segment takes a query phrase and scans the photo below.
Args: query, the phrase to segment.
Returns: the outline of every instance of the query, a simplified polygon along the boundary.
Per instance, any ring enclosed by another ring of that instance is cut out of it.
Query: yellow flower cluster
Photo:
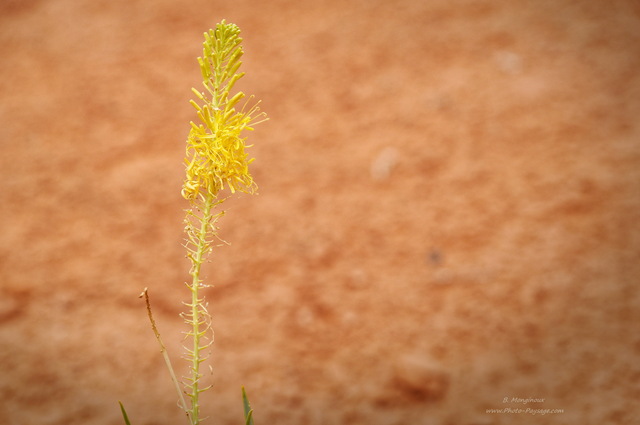
[[[203,79],[204,91],[192,89],[196,97],[191,103],[196,110],[199,123],[191,122],[186,149],[186,176],[181,193],[192,204],[186,212],[185,223],[187,257],[191,263],[190,273],[192,280],[188,286],[191,292],[191,300],[185,304],[188,310],[183,313],[183,318],[190,328],[186,336],[191,339],[191,348],[186,348],[186,359],[190,361],[190,376],[183,381],[185,392],[192,404],[185,410],[192,425],[200,424],[200,409],[199,394],[209,388],[202,385],[201,363],[207,358],[207,352],[213,340],[210,315],[207,310],[207,304],[201,292],[207,286],[201,278],[201,268],[212,249],[213,244],[218,240],[216,222],[223,212],[216,210],[225,199],[218,197],[219,192],[226,189],[248,193],[255,192],[256,186],[249,172],[249,165],[252,161],[245,152],[247,146],[242,135],[244,130],[252,130],[252,125],[265,120],[265,115],[259,112],[258,103],[248,106],[246,101],[238,106],[245,96],[241,91],[231,95],[232,87],[244,74],[238,71],[243,53],[237,25],[222,22],[204,34],[203,55],[198,59]]]
[[[242,91],[230,96],[231,88],[245,74],[237,72],[241,64],[240,59],[243,53],[239,28],[233,24],[226,24],[223,20],[215,29],[204,34],[203,57],[198,58],[203,78],[204,92],[192,89],[201,104],[192,99],[191,103],[196,109],[200,124],[191,123],[191,128],[187,139],[186,160],[186,179],[183,186],[182,195],[190,201],[205,198],[209,195],[215,196],[226,187],[232,192],[239,191],[249,193],[254,193],[256,186],[249,172],[248,166],[252,161],[245,152],[245,138],[240,137],[243,130],[252,130],[251,123],[255,124],[256,118],[265,119],[264,114],[260,113],[257,104],[246,110],[246,105],[236,111],[236,106],[245,96]]]

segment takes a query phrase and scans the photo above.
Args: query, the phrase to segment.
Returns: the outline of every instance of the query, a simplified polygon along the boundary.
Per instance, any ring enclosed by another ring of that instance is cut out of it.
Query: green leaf
[[[245,425],[254,425],[252,414],[253,414],[253,410],[251,409],[249,401],[246,394],[244,386],[242,386],[242,394],[244,411],[245,421]]]
[[[246,417],[246,420],[245,425],[253,425],[253,417],[252,419],[253,410],[250,410]]]
[[[126,425],[131,425],[124,407],[122,403],[119,400],[119,404],[123,415],[124,420]]]

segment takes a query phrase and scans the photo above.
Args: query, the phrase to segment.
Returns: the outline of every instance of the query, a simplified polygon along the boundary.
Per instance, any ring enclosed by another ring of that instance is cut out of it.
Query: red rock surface
[[[206,276],[216,287],[208,292],[216,334],[213,362],[214,389],[203,396],[210,424],[241,424],[240,385],[246,385],[255,410],[256,425],[321,424],[640,424],[640,295],[640,10],[635,1],[226,1],[3,1],[0,7],[0,221],[0,423],[8,425],[122,425],[117,400],[123,400],[135,425],[184,423],[138,293],[149,286],[158,324],[182,374],[180,302],[186,298],[187,263],[181,245],[184,202],[180,196],[184,142],[194,112],[188,102],[201,77],[195,59],[201,52],[202,33],[224,18],[241,26],[245,42],[243,91],[257,95],[271,119],[249,136],[260,195],[229,198],[220,235],[232,245],[217,248]],[[563,409],[543,416],[514,412],[518,409]],[[513,413],[487,413],[506,407]]]

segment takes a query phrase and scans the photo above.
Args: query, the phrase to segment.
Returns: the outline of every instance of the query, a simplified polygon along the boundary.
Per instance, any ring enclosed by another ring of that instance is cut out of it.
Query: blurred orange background
[[[216,249],[206,272],[215,333],[212,390],[203,395],[204,411],[216,425],[242,423],[240,385],[247,387],[257,425],[330,424],[631,424],[640,422],[640,224],[640,8],[635,1],[284,1],[3,1],[0,9],[0,423],[8,425],[122,425],[117,401],[123,401],[134,424],[176,424],[185,422],[138,294],[148,286],[160,330],[181,374],[181,302],[187,299],[188,264],[182,246],[184,141],[195,112],[188,102],[202,78],[195,58],[201,54],[202,34],[222,19],[238,24],[245,42],[243,92],[257,96],[270,119],[248,135],[259,196],[235,196],[227,201],[219,235],[231,244]]]

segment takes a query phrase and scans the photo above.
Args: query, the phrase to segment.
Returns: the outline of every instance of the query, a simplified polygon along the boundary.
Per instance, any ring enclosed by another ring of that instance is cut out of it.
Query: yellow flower
[[[211,328],[211,318],[200,290],[207,287],[201,278],[201,268],[212,249],[213,243],[218,240],[216,222],[224,213],[217,210],[225,198],[218,198],[218,193],[227,187],[232,192],[238,191],[253,193],[257,188],[249,172],[249,165],[252,161],[247,155],[243,131],[252,129],[252,125],[265,120],[265,115],[259,112],[258,103],[237,107],[245,95],[241,92],[231,95],[232,86],[245,74],[238,72],[243,52],[238,26],[222,22],[205,34],[202,57],[198,58],[203,79],[204,92],[192,89],[197,99],[190,101],[197,113],[199,124],[192,122],[186,145],[186,176],[181,194],[191,203],[191,208],[186,211],[185,224],[187,257],[191,264],[189,273],[193,279],[188,286],[191,292],[191,301],[186,303],[187,309],[183,316],[190,329],[187,334],[192,343],[185,356],[191,363],[191,375],[184,380],[185,392],[191,401],[191,406],[185,409],[192,425],[199,425],[199,394],[209,387],[202,387],[200,366],[212,341]]]
[[[243,52],[239,35],[240,31],[236,25],[222,22],[206,34],[203,46],[203,57],[198,58],[203,78],[204,92],[192,89],[201,104],[192,99],[191,103],[196,109],[200,124],[191,123],[191,129],[188,135],[186,153],[186,179],[183,186],[182,194],[186,199],[195,200],[208,194],[215,196],[226,187],[232,192],[239,191],[247,193],[255,193],[256,186],[249,172],[249,165],[252,161],[245,152],[245,139],[240,134],[245,130],[252,130],[251,124],[259,117],[262,122],[265,118],[256,104],[245,111],[246,105],[238,111],[235,106],[246,96],[241,92],[230,95],[232,87],[244,74],[238,72]]]

